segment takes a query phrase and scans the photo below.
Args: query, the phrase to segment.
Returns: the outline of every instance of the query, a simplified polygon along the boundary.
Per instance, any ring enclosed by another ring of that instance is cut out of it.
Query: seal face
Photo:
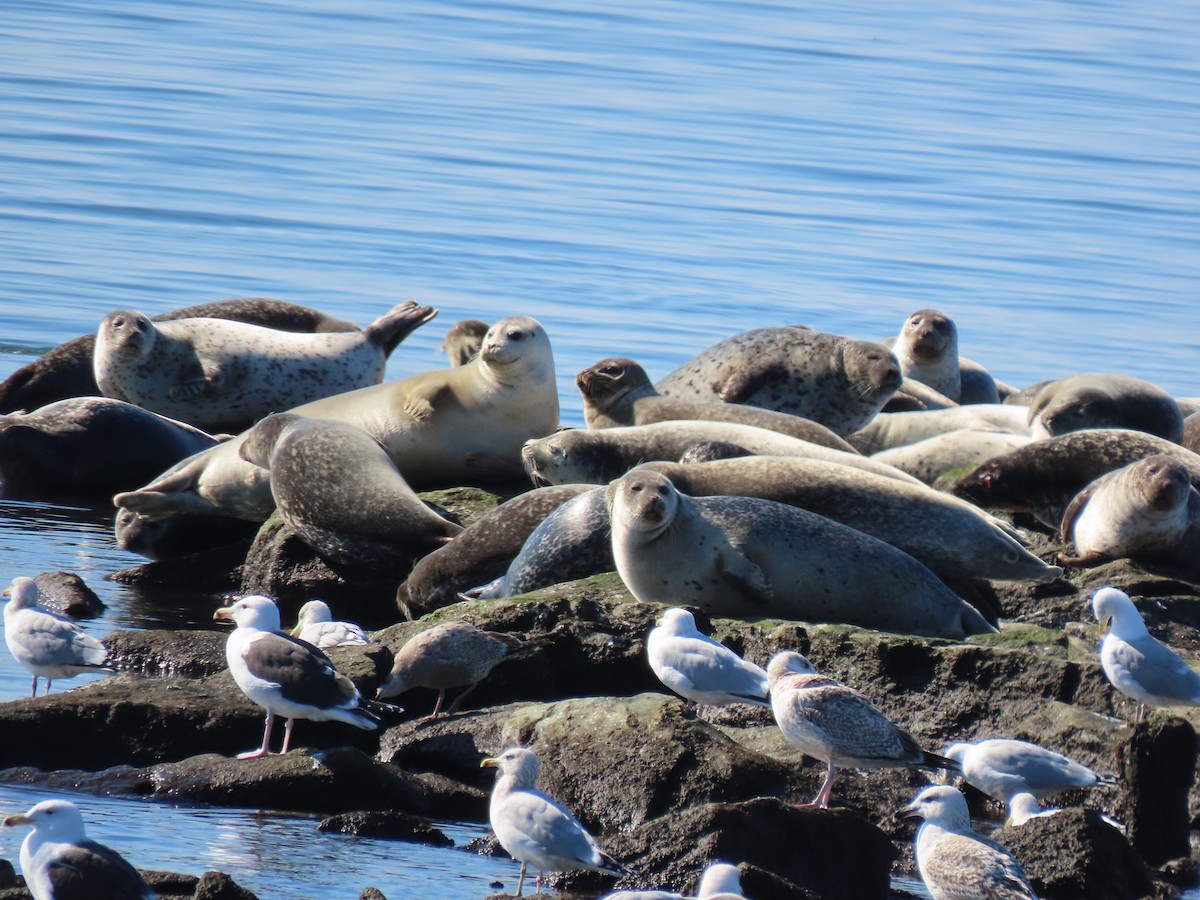
[[[932,388],[957,403],[961,397],[961,381],[958,358],[958,336],[956,324],[948,315],[937,310],[924,309],[911,314],[906,320],[898,338],[892,347],[904,377],[913,379]]]
[[[1133,377],[1103,373],[1082,373],[1051,382],[1042,388],[1033,399],[1028,414],[1033,436],[1040,438],[1086,429],[1103,428],[1125,428],[1147,432],[1177,443],[1183,437],[1183,417],[1175,400],[1166,392],[1151,383]]]

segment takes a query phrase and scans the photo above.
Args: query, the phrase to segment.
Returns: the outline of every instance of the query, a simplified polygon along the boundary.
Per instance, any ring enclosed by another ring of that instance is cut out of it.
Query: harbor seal
[[[0,419],[0,483],[6,496],[100,498],[137,485],[186,457],[219,444],[216,438],[192,426],[156,414],[120,400],[97,397],[80,397],[57,401],[29,413],[12,413]]]
[[[1107,373],[1082,373],[1054,381],[1043,387],[1032,400],[1027,414],[1033,437],[1039,438],[1059,435],[1084,429],[1105,428],[1122,428],[1143,431],[1178,443],[1183,435],[1183,418],[1178,405],[1172,396],[1157,386],[1138,378]]]
[[[796,415],[821,423],[842,437],[862,427],[879,412],[900,385],[902,376],[894,355],[879,344],[813,331],[799,325],[750,330],[719,342],[676,369],[656,384],[659,392],[676,398],[742,403]]]
[[[932,484],[944,473],[970,466],[976,466],[987,460],[1030,443],[1033,439],[1027,436],[995,431],[969,430],[957,430],[927,438],[917,442],[896,447],[873,454],[871,458],[904,471],[926,484]]]
[[[939,310],[923,309],[911,314],[906,320],[898,337],[883,342],[894,353],[905,378],[921,382],[958,404],[999,403],[1000,398],[995,381],[983,366],[959,356],[957,326],[951,317]]]
[[[153,521],[141,517],[126,509],[118,509],[114,522],[114,536],[118,547],[125,551],[138,554],[156,562],[179,558],[241,543],[248,550],[261,525],[249,521],[227,517],[188,515]]]
[[[510,485],[524,478],[520,449],[526,440],[553,431],[558,424],[559,408],[550,340],[539,322],[526,316],[499,319],[489,330],[480,354],[464,366],[434,370],[318,400],[288,411],[298,415],[342,421],[360,427],[381,443],[407,482],[416,489],[471,485],[481,486]],[[245,435],[240,435],[212,450],[186,459],[140,490],[116,495],[114,503],[153,520],[189,513],[223,515],[263,522],[274,508],[267,471],[242,459],[238,452]]]
[[[1200,453],[1200,413],[1194,413],[1185,419],[1184,424],[1184,431],[1180,442],[1182,446],[1191,451]]]
[[[804,621],[842,622],[886,631],[959,639],[967,635],[996,631],[976,609],[949,590],[933,573],[910,556],[877,539],[802,509],[760,499],[741,497],[689,497],[679,493],[665,475],[638,466],[606,489],[611,511],[613,556],[621,578],[638,601],[677,605],[695,605],[713,615],[779,617]]]
[[[1004,432],[1028,436],[1027,411],[1023,408],[1001,404],[978,404],[973,406],[939,410],[929,410],[882,413],[861,429],[848,436],[848,441],[862,453],[870,455],[896,447],[911,444],[939,435],[963,429]]]
[[[105,315],[97,335],[94,360],[96,382],[105,396],[121,399],[212,431],[240,431],[271,412],[380,382],[389,353],[410,333],[436,316],[437,310],[408,301],[395,307],[361,332],[298,334],[220,319],[179,319],[156,324],[143,314],[122,309]]]
[[[733,422],[761,427],[814,443],[849,452],[857,452],[850,444],[821,424],[798,416],[741,404],[725,403],[713,400],[688,400],[661,395],[654,387],[644,369],[631,359],[613,357],[602,360],[577,374],[576,383],[583,397],[585,423],[589,429],[648,424],[674,420],[707,420]]]
[[[1187,468],[1193,484],[1200,484],[1200,456],[1164,439],[1143,432],[1124,429],[1089,429],[1037,441],[987,461],[966,474],[953,485],[951,492],[985,509],[1029,513],[1053,531],[1058,532],[1069,503],[1087,484],[1107,472],[1156,454],[1165,454],[1179,461]]]
[[[457,321],[449,330],[441,345],[441,350],[448,356],[450,365],[455,367],[464,365],[477,355],[489,326],[485,321],[475,319]]]
[[[335,568],[354,568],[381,574],[407,574],[414,560],[446,544],[464,529],[438,515],[417,496],[378,441],[357,426],[343,422],[284,413],[269,415],[248,431],[238,451],[244,460],[269,471],[271,494],[284,523],[325,562]]]
[[[1024,548],[1011,527],[967,502],[932,489],[819,460],[756,456],[683,465],[665,462],[650,462],[639,468],[665,474],[679,491],[690,496],[746,496],[797,506],[873,536],[911,555],[940,577],[951,580],[978,578],[1011,581],[1049,581],[1062,574],[1060,569],[1044,562]]]
[[[526,468],[534,482],[539,484],[584,483],[608,483],[641,462],[662,460],[675,461],[696,444],[708,441],[724,441],[744,448],[755,454],[774,456],[795,456],[836,462],[917,484],[918,480],[898,470],[853,453],[836,450],[749,425],[711,421],[680,420],[643,425],[608,428],[594,431],[570,429],[527,442],[522,451]]]
[[[426,555],[417,562],[396,593],[397,607],[410,620],[459,601],[459,593],[502,576],[533,530],[551,513],[565,502],[596,486],[571,484],[536,488],[502,503],[471,524],[449,544]]]
[[[67,341],[14,372],[0,386],[0,412],[29,411],[62,399],[101,395],[94,374],[95,333]],[[309,333],[357,331],[359,326],[310,308],[270,298],[239,298],[183,308],[152,316],[154,322],[196,317],[231,319],[286,331]]]
[[[1163,563],[1184,568],[1193,579],[1200,573],[1200,492],[1192,484],[1188,469],[1176,459],[1162,455],[1153,455],[1102,475],[1086,486],[1072,501],[1063,517],[1062,534],[1064,542],[1074,543],[1076,556],[1059,555],[1063,565],[1090,566],[1125,556],[1137,562]]]

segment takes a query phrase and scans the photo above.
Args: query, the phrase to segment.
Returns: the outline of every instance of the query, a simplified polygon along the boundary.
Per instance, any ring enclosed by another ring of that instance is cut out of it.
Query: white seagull
[[[1095,592],[1092,599],[1093,611],[1105,635],[1100,646],[1100,662],[1107,678],[1120,691],[1137,702],[1135,720],[1140,723],[1145,717],[1146,706],[1165,707],[1187,705],[1200,705],[1200,676],[1174,651],[1150,635],[1141,616],[1127,594],[1111,587],[1103,587]]]
[[[156,896],[136,870],[117,852],[86,837],[83,819],[77,807],[66,799],[40,801],[24,814],[8,816],[3,822],[4,827],[27,825],[34,827],[22,843],[19,859],[26,885],[35,900],[56,900],[60,898],[104,898],[108,900],[145,900]]]
[[[633,874],[601,849],[572,813],[536,788],[539,764],[535,754],[526,748],[508,748],[497,757],[484,759],[480,767],[494,767],[500,770],[490,801],[489,816],[492,828],[500,844],[521,866],[516,895],[521,896],[527,864],[539,869],[535,893],[541,894],[544,873],[589,870],[620,876]]]
[[[74,622],[38,604],[39,592],[35,581],[28,577],[17,577],[2,593],[11,598],[4,608],[5,641],[13,657],[33,675],[32,696],[36,697],[38,677],[46,678],[46,693],[49,693],[52,679],[70,678],[85,672],[114,671],[102,665],[108,655],[105,645],[87,634]]]
[[[959,763],[923,750],[912,735],[892,722],[864,695],[832,678],[819,675],[809,660],[798,652],[782,651],[771,659],[767,669],[772,707],[777,724],[787,739],[805,754],[827,764],[827,777],[810,805],[827,808],[838,767],[873,768],[942,768],[959,771]]]
[[[697,893],[694,897],[675,892],[652,890],[623,890],[604,895],[600,900],[725,900],[732,897],[740,898],[744,897],[741,891],[739,870],[732,864],[718,862],[708,865],[702,874]]]
[[[302,718],[318,721],[337,720],[368,730],[378,728],[378,718],[360,707],[361,697],[351,679],[337,672],[329,658],[317,648],[281,631],[278,609],[273,601],[262,595],[250,595],[216,611],[214,619],[233,621],[237,626],[227,640],[226,655],[231,674],[241,690],[252,701],[266,710],[266,724],[261,748],[238,755],[239,760],[267,756],[275,714],[287,718],[282,753],[288,752],[295,719]]]
[[[1100,774],[1062,754],[1023,740],[992,738],[973,743],[965,742],[952,743],[943,750],[943,755],[960,763],[963,777],[968,783],[997,800],[1007,802],[1015,793],[1028,793],[1039,799],[1072,787],[1110,786],[1116,783],[1115,777]]]
[[[338,646],[366,645],[370,641],[361,626],[351,622],[334,620],[330,608],[323,600],[315,599],[305,603],[299,611],[297,624],[290,634],[323,650]]]
[[[956,790],[947,786],[930,786],[918,793],[911,803],[899,811],[904,816],[925,819],[916,834],[915,853],[918,870],[933,900],[1038,900],[1022,868],[1006,849],[972,830],[965,798]]]
[[[665,611],[649,634],[646,643],[647,656],[652,670],[663,684],[699,708],[705,705],[722,706],[739,703],[769,707],[766,670],[744,660],[733,651],[697,630],[693,615],[685,609],[672,608]]]

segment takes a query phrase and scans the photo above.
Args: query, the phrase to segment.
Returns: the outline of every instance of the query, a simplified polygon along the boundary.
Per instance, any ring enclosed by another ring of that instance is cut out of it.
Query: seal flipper
[[[391,354],[397,346],[418,328],[430,321],[438,315],[438,310],[428,306],[420,306],[414,301],[409,300],[396,306],[366,327],[363,332],[369,343],[383,350],[385,357]]]
[[[764,386],[770,376],[784,374],[779,366],[730,373],[724,380],[713,385],[719,397],[723,402],[734,403],[742,403]]]
[[[225,386],[226,378],[220,367],[212,361],[203,363],[202,378],[187,380],[171,386],[168,391],[168,395],[171,400],[177,402],[185,402],[206,393],[212,394],[217,393]]]
[[[1060,528],[1061,539],[1064,543],[1073,544],[1073,530],[1075,522],[1096,490],[1099,479],[1095,479],[1078,492],[1068,505],[1063,516]]]
[[[989,623],[986,619],[976,608],[966,601],[962,600],[962,609],[960,615],[960,622],[965,637],[974,634],[992,634],[999,633],[999,629]]]
[[[732,547],[727,547],[718,551],[715,561],[716,570],[725,582],[754,602],[761,604],[770,602],[774,597],[773,588],[763,570],[755,563]]]

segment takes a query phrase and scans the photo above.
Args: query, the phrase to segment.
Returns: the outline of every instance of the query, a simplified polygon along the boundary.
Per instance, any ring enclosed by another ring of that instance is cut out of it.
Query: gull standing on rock
[[[133,866],[115,851],[86,837],[83,819],[77,807],[66,799],[40,801],[24,814],[8,816],[3,822],[4,827],[27,825],[34,826],[22,843],[19,859],[26,885],[35,900],[148,900],[156,896]]]
[[[972,743],[958,742],[949,745],[942,751],[945,756],[959,763],[964,778],[968,783],[997,800],[1007,802],[1013,795],[1024,792],[1039,799],[1072,787],[1112,786],[1117,782],[1114,777],[1100,774],[1062,754],[1022,740],[995,738]]]
[[[682,608],[672,608],[665,611],[645,642],[650,667],[663,684],[695,705],[698,713],[704,705],[721,706],[740,703],[770,707],[766,671],[740,657],[733,651],[697,630],[693,614]]]
[[[805,754],[828,764],[826,778],[811,805],[827,809],[837,767],[873,768],[941,768],[960,771],[957,762],[923,750],[912,735],[892,722],[864,695],[832,678],[819,675],[809,660],[796,651],[781,651],[771,659],[767,669],[772,707],[777,724],[787,739]]]
[[[364,645],[370,642],[361,626],[351,622],[334,620],[330,608],[323,600],[315,599],[305,603],[299,611],[297,624],[290,634],[322,650],[338,646]]]
[[[105,645],[87,634],[74,622],[39,605],[39,590],[33,578],[18,576],[2,594],[11,598],[4,608],[5,641],[13,657],[33,675],[31,696],[36,697],[38,677],[46,678],[46,695],[50,692],[51,680],[73,677],[86,672],[114,671],[103,665],[108,653]]]
[[[1134,699],[1137,703],[1135,721],[1140,723],[1145,717],[1146,706],[1165,707],[1187,705],[1200,706],[1200,676],[1174,651],[1150,635],[1140,614],[1127,594],[1111,587],[1102,587],[1092,597],[1093,612],[1105,634],[1100,647],[1100,662],[1107,678],[1117,690]]]
[[[411,638],[396,655],[390,675],[378,690],[378,698],[392,697],[415,687],[438,689],[438,698],[432,713],[425,721],[432,720],[438,716],[447,689],[466,686],[466,690],[454,700],[447,712],[453,714],[464,699],[490,672],[492,668],[524,645],[520,639],[504,633],[484,631],[464,620],[437,625]]]
[[[544,873],[588,870],[620,876],[633,874],[600,849],[592,837],[566,808],[535,788],[540,765],[533,751],[519,747],[506,749],[499,757],[483,759],[480,767],[494,767],[500,770],[490,801],[489,816],[492,828],[500,844],[521,866],[516,895],[520,898],[528,863],[539,870],[535,893],[541,894]]]
[[[360,707],[360,693],[351,680],[337,671],[327,656],[315,647],[281,631],[279,611],[273,601],[262,595],[250,595],[216,611],[213,619],[233,621],[237,626],[226,642],[226,656],[230,671],[237,685],[250,700],[266,710],[266,722],[262,747],[238,755],[239,760],[267,756],[274,718],[277,714],[286,717],[285,734],[281,754],[288,751],[295,719],[304,718],[316,721],[337,720],[367,730],[378,728],[379,719]]]
[[[947,786],[930,786],[918,793],[911,803],[898,812],[904,816],[925,819],[916,834],[915,854],[919,874],[934,900],[1038,900],[1021,866],[1006,849],[972,830],[965,798],[956,790]]]

